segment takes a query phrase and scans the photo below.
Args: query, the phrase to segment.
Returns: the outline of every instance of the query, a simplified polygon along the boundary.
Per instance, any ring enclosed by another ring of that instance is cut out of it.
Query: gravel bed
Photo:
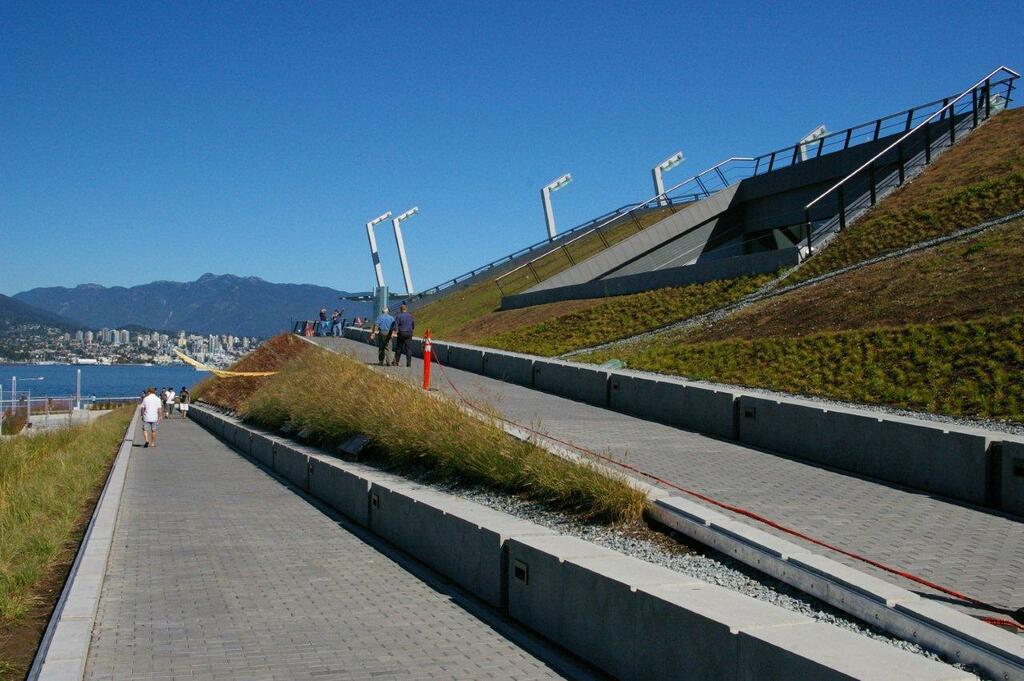
[[[916,644],[896,638],[882,630],[855,619],[825,603],[714,550],[701,545],[689,545],[673,537],[652,531],[638,532],[606,525],[588,523],[569,514],[548,509],[537,503],[516,497],[464,486],[426,481],[421,481],[441,491],[538,524],[564,535],[573,536],[639,559],[668,568],[706,582],[711,583],[804,615],[817,621],[828,623],[932,660],[950,662]],[[958,669],[969,670],[964,665],[954,664]]]

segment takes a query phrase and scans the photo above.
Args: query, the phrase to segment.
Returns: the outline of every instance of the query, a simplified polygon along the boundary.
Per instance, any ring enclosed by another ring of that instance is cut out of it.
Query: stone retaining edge
[[[523,624],[598,667],[623,678],[638,679],[677,674],[685,660],[678,647],[690,640],[691,653],[708,651],[692,647],[695,640],[721,640],[729,651],[705,671],[709,678],[759,678],[766,666],[783,673],[827,679],[886,678],[965,679],[972,677],[956,669],[831,626],[814,623],[798,614],[574,538],[561,536],[541,526],[356,463],[340,460],[319,449],[306,446],[242,424],[232,417],[195,403],[188,415],[237,450],[238,430],[250,431],[249,443],[261,437],[273,441],[275,469],[279,456],[306,461],[307,476],[326,466],[349,480],[344,484],[366,498],[343,503],[313,494],[333,508],[354,504],[359,511],[347,516]],[[623,635],[643,630],[635,645],[625,645]],[[361,442],[342,448],[356,454]],[[307,480],[304,489],[315,491],[317,486]],[[821,645],[807,647],[806,641],[813,639]]]
[[[83,678],[99,601],[105,576],[129,460],[141,412],[136,409],[129,423],[114,462],[81,543],[63,590],[52,615],[26,679],[30,681],[77,681]]]

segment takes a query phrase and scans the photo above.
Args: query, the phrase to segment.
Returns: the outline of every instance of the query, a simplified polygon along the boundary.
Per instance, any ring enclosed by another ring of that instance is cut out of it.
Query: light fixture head
[[[554,180],[545,187],[546,190],[551,191],[555,191],[567,185],[572,181],[572,177],[571,173],[567,173],[562,176]]]
[[[367,223],[367,227],[372,227],[381,222],[391,217],[392,214],[391,211],[387,211],[387,212],[381,215]]]
[[[685,159],[683,152],[679,151],[663,161],[657,167],[664,172],[669,170],[682,163]]]
[[[398,216],[396,220],[400,222],[405,220],[411,217],[419,212],[418,205],[406,211]]]

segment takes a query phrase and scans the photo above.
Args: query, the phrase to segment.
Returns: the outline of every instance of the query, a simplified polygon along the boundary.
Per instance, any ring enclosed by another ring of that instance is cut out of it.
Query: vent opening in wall
[[[513,564],[513,574],[514,578],[524,584],[528,584],[529,577],[528,576],[528,565],[520,560],[515,560]]]
[[[744,407],[744,417],[750,419],[756,419],[756,407]]]

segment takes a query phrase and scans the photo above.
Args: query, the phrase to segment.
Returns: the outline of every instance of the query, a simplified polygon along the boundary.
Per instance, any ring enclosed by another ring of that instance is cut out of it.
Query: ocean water
[[[81,387],[83,398],[137,396],[147,387],[152,386],[159,389],[170,386],[177,392],[184,386],[191,387],[210,374],[179,364],[167,366],[122,365],[101,366],[97,365],[42,365],[22,364],[18,365],[0,364],[0,385],[7,400],[11,386],[11,377],[17,377],[17,391],[31,391],[32,397],[56,397],[69,396],[75,394],[76,370],[80,369],[82,374]]]

